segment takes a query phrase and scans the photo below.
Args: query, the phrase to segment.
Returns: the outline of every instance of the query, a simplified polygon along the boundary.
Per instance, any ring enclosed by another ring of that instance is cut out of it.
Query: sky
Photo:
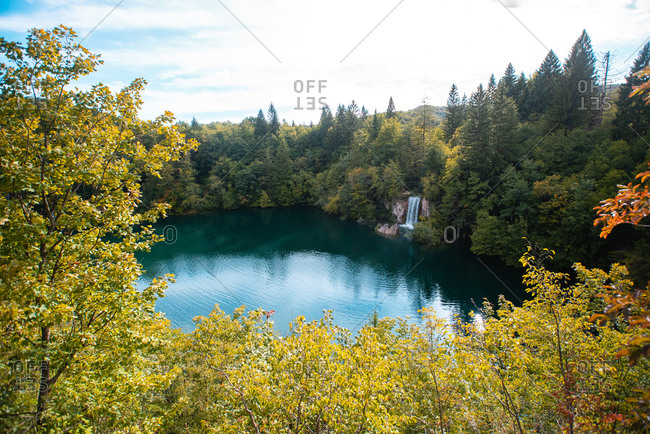
[[[9,40],[24,41],[29,28],[50,29],[60,24],[73,28],[90,51],[100,54],[105,64],[77,85],[82,89],[100,81],[117,91],[139,76],[147,80],[141,117],[149,120],[169,109],[179,120],[200,122],[227,121],[238,122],[273,103],[282,120],[299,123],[319,122],[321,102],[335,109],[338,104],[348,104],[353,100],[370,111],[384,112],[392,95],[397,110],[407,110],[426,103],[444,106],[452,83],[469,96],[480,83],[486,84],[491,74],[499,78],[509,63],[529,77],[538,67],[551,48],[563,62],[582,30],[586,28],[599,60],[609,50],[612,58],[609,83],[622,81],[642,45],[650,38],[650,0],[331,0],[326,2],[311,0],[98,0],[20,0],[0,3],[0,36]]]

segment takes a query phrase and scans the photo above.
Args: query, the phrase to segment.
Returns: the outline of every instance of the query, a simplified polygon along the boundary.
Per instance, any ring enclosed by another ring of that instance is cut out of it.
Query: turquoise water
[[[289,321],[303,314],[308,320],[321,318],[323,309],[332,309],[336,323],[351,330],[360,327],[375,309],[382,316],[419,318],[418,310],[430,306],[442,317],[451,318],[456,314],[466,319],[468,311],[475,310],[472,299],[480,306],[484,297],[496,303],[499,293],[518,304],[525,296],[521,283],[521,271],[473,255],[466,246],[457,244],[436,248],[424,248],[404,238],[392,239],[377,235],[367,226],[337,219],[317,209],[256,209],[225,211],[204,215],[169,218],[157,224],[158,231],[165,234],[167,241],[156,245],[151,252],[139,255],[146,272],[138,284],[143,286],[154,277],[170,273],[176,275],[176,282],[170,285],[164,298],[157,301],[156,309],[164,312],[174,326],[189,332],[194,329],[193,317],[208,314],[216,303],[228,314],[241,305],[275,311],[272,317],[279,332],[287,332]]]

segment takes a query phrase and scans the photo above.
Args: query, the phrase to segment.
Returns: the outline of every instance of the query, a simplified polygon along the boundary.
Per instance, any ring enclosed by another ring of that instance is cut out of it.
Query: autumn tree
[[[636,86],[633,87],[633,92],[629,95],[632,97],[643,94],[643,100],[647,106],[650,104],[650,81],[649,83],[650,75],[650,66],[646,65],[643,69],[634,73],[634,76],[639,78],[642,82]]]
[[[622,333],[610,327],[599,327],[588,322],[589,315],[602,304],[595,296],[605,281],[621,287],[630,287],[623,266],[615,266],[608,272],[575,264],[576,284],[567,285],[567,275],[546,270],[542,263],[553,255],[549,250],[532,249],[520,259],[526,270],[524,277],[530,297],[518,307],[501,296],[497,307],[487,302],[464,323],[436,318],[431,309],[424,309],[419,324],[369,314],[367,323],[354,333],[336,325],[331,311],[325,311],[321,319],[308,322],[302,315],[290,323],[287,335],[273,333],[272,312],[259,310],[246,312],[244,305],[228,316],[217,305],[207,317],[196,317],[196,331],[181,337],[177,355],[162,361],[164,365],[182,364],[184,369],[170,387],[167,411],[163,415],[162,431],[172,431],[181,425],[187,431],[320,433],[341,432],[621,432],[620,415],[633,406],[626,399],[631,385],[649,382],[643,370],[627,371],[624,362],[611,356]]]
[[[34,29],[29,32],[26,44],[0,39],[0,51],[7,61],[0,65],[0,123],[0,226],[0,353],[2,357],[0,403],[0,427],[29,430],[37,426],[53,431],[76,429],[90,419],[106,429],[131,423],[144,403],[137,394],[168,384],[169,376],[150,369],[152,353],[162,344],[159,337],[165,326],[153,310],[155,299],[161,295],[167,281],[156,278],[148,288],[136,288],[135,283],[142,271],[133,253],[146,249],[160,239],[148,224],[163,216],[168,206],[162,202],[140,212],[140,174],[158,175],[164,163],[176,159],[196,144],[186,142],[172,124],[174,117],[168,112],[149,122],[138,119],[144,80],[137,79],[116,94],[100,83],[85,91],[73,87],[76,80],[95,71],[101,60],[77,43],[75,31],[63,26],[50,31]],[[22,380],[31,379],[35,387],[24,390],[14,388],[17,362],[34,368],[24,372]],[[149,131],[161,139],[146,146],[139,140]]]
[[[603,200],[600,205],[594,208],[598,211],[598,218],[595,220],[594,225],[604,224],[600,236],[605,239],[612,232],[613,228],[621,224],[630,224],[643,227],[650,227],[648,224],[641,223],[645,217],[650,216],[650,183],[646,181],[650,180],[650,171],[638,173],[635,178],[640,180],[640,183],[634,185],[632,182],[625,186],[621,185],[618,194],[613,198]]]

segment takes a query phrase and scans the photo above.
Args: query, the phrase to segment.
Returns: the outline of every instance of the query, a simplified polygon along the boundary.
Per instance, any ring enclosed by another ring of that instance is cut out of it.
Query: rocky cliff
[[[408,200],[394,199],[391,204],[392,214],[395,215],[398,224],[404,224],[406,220],[408,205]]]
[[[388,223],[384,224],[378,224],[376,228],[375,227],[376,232],[377,232],[381,234],[391,236],[395,236],[399,235],[399,226],[397,223],[389,224],[391,223]]]
[[[430,204],[426,198],[422,198],[420,209],[420,216],[423,217],[430,217]]]

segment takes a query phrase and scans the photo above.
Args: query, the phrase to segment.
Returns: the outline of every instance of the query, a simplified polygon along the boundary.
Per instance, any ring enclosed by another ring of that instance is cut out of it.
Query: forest
[[[49,30],[31,29],[24,43],[0,39],[0,124],[0,429],[6,432],[254,432],[320,433],[403,432],[642,432],[650,430],[650,270],[648,216],[650,209],[650,42],[643,45],[622,85],[603,87],[590,37],[583,30],[563,62],[551,50],[530,77],[509,64],[500,78],[492,76],[466,97],[452,84],[446,107],[422,106],[399,112],[390,95],[386,112],[371,114],[356,102],[322,110],[318,125],[292,125],[280,120],[274,104],[241,122],[183,123],[167,111],[152,121],[138,118],[145,81],[137,79],[117,93],[101,83],[83,91],[70,85],[100,67],[100,57],[80,45],[73,29],[62,26]],[[476,307],[482,321],[447,323],[425,310],[423,327],[398,318],[373,317],[355,334],[336,325],[331,311],[311,323],[298,315],[286,336],[275,333],[271,311],[239,309],[228,314],[216,306],[208,316],[195,318],[196,330],[187,334],[173,328],[155,306],[174,276],[158,276],[145,291],[134,286],[143,271],[135,255],[162,240],[151,225],[168,214],[188,214],[246,207],[314,206],[341,217],[371,225],[393,221],[391,201],[418,194],[431,203],[431,214],[414,226],[413,241],[431,246],[443,245],[448,226],[477,254],[494,256],[522,268],[529,299],[516,306],[505,298]]]
[[[530,78],[509,64],[498,81],[493,75],[467,97],[452,84],[446,109],[424,105],[408,111],[397,111],[391,96],[386,113],[371,114],[356,102],[338,106],[334,113],[325,105],[318,125],[290,125],[279,120],[274,104],[239,123],[180,124],[177,130],[200,144],[197,149],[161,169],[161,178],[149,177],[142,181],[144,205],[163,201],[172,205],[171,212],[181,214],[245,207],[317,206],[332,214],[370,224],[395,221],[388,205],[395,199],[411,194],[426,198],[432,206],[431,215],[421,221],[413,235],[416,242],[432,245],[444,244],[444,229],[452,226],[460,242],[471,242],[473,253],[498,256],[507,263],[515,266],[526,245],[522,238],[556,251],[555,263],[564,272],[578,260],[598,267],[616,261],[626,264],[636,281],[650,281],[650,258],[642,253],[650,249],[648,233],[633,227],[621,227],[607,240],[600,239],[594,224],[594,207],[641,171],[650,157],[648,140],[650,109],[627,95],[644,80],[633,75],[649,63],[650,51],[647,43],[635,59],[625,84],[603,87],[589,35],[583,31],[563,64],[551,50]]]

